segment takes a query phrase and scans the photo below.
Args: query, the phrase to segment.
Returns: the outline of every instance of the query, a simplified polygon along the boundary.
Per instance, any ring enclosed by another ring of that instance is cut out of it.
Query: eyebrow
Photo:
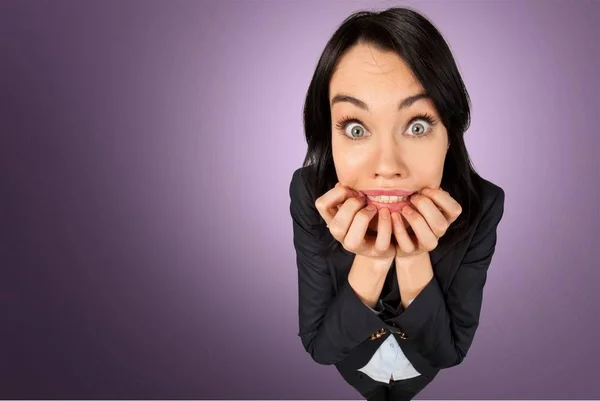
[[[347,94],[340,93],[334,96],[331,102],[331,108],[335,103],[347,102],[352,104],[364,110],[369,111],[369,108],[367,104],[361,100]],[[398,110],[400,110],[409,107],[414,103],[419,100],[424,98],[431,99],[431,96],[425,92],[422,92],[415,95],[410,96],[402,100],[398,104]]]

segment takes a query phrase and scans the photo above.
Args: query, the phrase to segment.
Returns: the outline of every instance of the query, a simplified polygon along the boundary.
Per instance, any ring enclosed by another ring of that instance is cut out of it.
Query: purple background
[[[345,17],[356,10],[407,4],[421,10],[438,26],[451,45],[473,102],[473,122],[465,138],[477,171],[506,190],[505,214],[498,233],[498,244],[486,287],[481,324],[469,354],[460,366],[442,371],[417,399],[599,399],[599,237],[600,61],[600,1],[327,2],[283,1],[18,1],[1,0],[0,13],[0,396],[6,398],[64,398],[361,399],[358,393],[343,381],[334,367],[315,364],[303,349],[297,333],[297,277],[287,190],[292,172],[300,166],[306,149],[300,116],[305,92],[325,42]]]

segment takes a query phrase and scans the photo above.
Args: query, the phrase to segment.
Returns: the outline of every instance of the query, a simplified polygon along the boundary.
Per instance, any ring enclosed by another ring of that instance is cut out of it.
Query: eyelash
[[[429,130],[425,134],[419,135],[407,135],[415,139],[421,139],[429,137],[433,128],[437,121],[433,116],[427,113],[420,113],[412,118],[409,123],[409,127],[415,120],[423,120],[427,122],[430,126]],[[338,122],[336,124],[336,128],[341,131],[341,135],[343,135],[349,139],[355,141],[363,139],[365,137],[358,138],[354,138],[348,135],[346,135],[345,130],[350,123],[355,123],[359,124],[364,125],[359,119],[347,116],[343,118]]]

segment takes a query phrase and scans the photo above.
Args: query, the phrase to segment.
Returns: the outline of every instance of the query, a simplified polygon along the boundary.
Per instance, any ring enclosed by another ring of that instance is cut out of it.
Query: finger
[[[330,231],[333,237],[342,242],[346,236],[349,229],[357,212],[365,206],[366,202],[366,198],[352,197],[344,201],[344,202],[328,225]]]
[[[392,228],[391,217],[389,209],[384,207],[384,208],[379,209],[378,216],[377,236],[375,241],[375,245],[374,247],[377,252],[383,253],[389,248],[391,240]]]
[[[407,253],[411,253],[415,251],[416,246],[413,240],[409,235],[403,223],[401,215],[397,211],[392,213],[393,232],[399,245],[403,252]]]
[[[415,194],[410,197],[410,201],[416,208],[419,213],[423,216],[434,235],[439,238],[445,234],[450,224],[448,221],[446,216],[436,206],[432,199],[424,195]]]
[[[351,197],[357,197],[359,196],[358,192],[354,191],[349,188],[339,185],[339,186],[332,188],[320,197],[315,200],[315,207],[328,226],[336,214],[338,209],[335,207]]]
[[[462,212],[462,208],[460,204],[446,191],[440,188],[425,188],[420,191],[423,195],[428,197],[439,207],[449,223],[452,224],[458,217]]]
[[[341,242],[344,244],[345,248],[354,252],[358,252],[362,248],[365,243],[365,236],[370,222],[377,212],[377,208],[373,205],[370,205],[358,211],[354,216],[346,235]]]
[[[402,210],[402,213],[410,224],[421,247],[425,250],[430,251],[436,248],[438,243],[438,239],[432,231],[422,215],[410,206],[406,205]]]

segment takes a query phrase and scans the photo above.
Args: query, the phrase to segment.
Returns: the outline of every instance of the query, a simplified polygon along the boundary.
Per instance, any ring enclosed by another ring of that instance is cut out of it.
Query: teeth
[[[402,201],[406,201],[409,197],[409,196],[400,197],[396,196],[384,196],[386,195],[380,196],[371,196],[367,195],[368,199],[378,202],[383,203],[397,203]]]

